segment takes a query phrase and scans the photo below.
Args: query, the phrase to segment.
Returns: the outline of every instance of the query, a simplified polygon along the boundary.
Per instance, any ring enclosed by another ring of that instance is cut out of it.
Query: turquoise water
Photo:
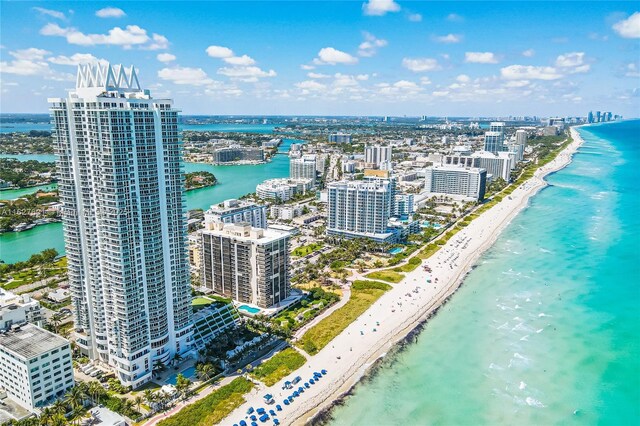
[[[196,368],[192,366],[180,372],[181,373],[176,373],[167,378],[165,381],[166,384],[175,385],[176,385],[177,381],[177,378],[178,374],[182,374],[185,378],[192,380],[196,377]]]
[[[462,288],[424,328],[416,342],[386,361],[378,373],[356,388],[353,396],[333,411],[331,425],[496,425],[602,424],[607,425],[639,424],[640,415],[640,292],[638,288],[640,259],[637,233],[640,226],[640,199],[638,192],[640,149],[637,143],[640,132],[640,120],[588,127],[580,131],[586,142],[568,167],[548,177],[550,185],[531,200],[531,205],[516,218],[468,276]]]
[[[260,309],[246,305],[242,305],[237,308],[237,309],[248,313],[251,314],[256,314],[260,312]]]
[[[0,124],[0,133],[26,132],[33,130],[46,131],[51,131],[51,125],[48,123],[20,123],[8,122],[4,122]]]
[[[398,247],[397,247],[389,250],[388,253],[395,255],[400,253],[405,249]]]
[[[230,198],[236,198],[248,193],[255,192],[256,185],[266,179],[285,177],[289,176],[289,157],[285,155],[275,155],[270,163],[255,165],[229,166],[217,166],[194,163],[185,163],[185,171],[189,172],[202,170],[209,171],[217,177],[219,183],[214,186],[186,192],[187,209],[206,209],[211,205]],[[48,248],[56,248],[60,254],[64,253],[64,244],[61,223],[39,226],[21,233],[8,233],[0,234],[0,259],[7,263],[13,263],[27,259],[33,254]],[[291,144],[302,142],[294,139],[284,139],[279,148],[279,152],[287,152]],[[35,192],[36,188],[4,191],[1,192],[26,191],[18,195],[10,194],[4,199],[13,198]],[[0,192],[0,199],[5,195]],[[15,157],[29,157],[27,156],[11,156]]]
[[[203,124],[199,125],[189,124],[184,124],[179,127],[183,130],[198,131],[240,132],[249,133],[272,133],[276,125],[274,124],[232,124],[217,123],[213,124]],[[48,123],[26,123],[4,122],[0,124],[0,133],[24,132],[28,132],[32,130],[47,131],[51,131],[51,125]]]

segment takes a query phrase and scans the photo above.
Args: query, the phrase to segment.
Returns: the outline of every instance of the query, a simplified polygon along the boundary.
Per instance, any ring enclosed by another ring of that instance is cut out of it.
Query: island
[[[0,158],[0,189],[16,189],[25,188],[48,184],[56,182],[56,167],[54,162],[42,162],[34,160],[23,161],[13,158]]]
[[[185,178],[185,186],[187,191],[207,187],[213,186],[217,184],[217,180],[215,176],[211,173],[206,171],[199,171],[195,172],[186,173]]]

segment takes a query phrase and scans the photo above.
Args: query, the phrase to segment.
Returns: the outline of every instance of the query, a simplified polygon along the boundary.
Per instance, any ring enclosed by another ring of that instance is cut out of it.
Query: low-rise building
[[[264,162],[264,152],[262,148],[250,147],[238,145],[230,145],[232,146],[216,149],[214,150],[212,156],[212,160],[214,164],[221,164],[239,162]]]
[[[351,144],[352,140],[352,138],[351,134],[339,133],[335,133],[328,136],[328,142],[333,143],[346,143]]]
[[[67,390],[74,386],[73,370],[71,352],[69,341],[59,336],[32,324],[28,324],[21,326],[15,326],[9,331],[0,333],[0,385],[11,399],[31,411],[51,403],[57,398],[65,394]]]
[[[28,322],[39,326],[43,326],[43,318],[41,312],[39,301],[33,299],[28,295],[17,295],[4,289],[0,289],[0,330],[6,330],[17,324],[23,324]]]
[[[300,179],[279,178],[275,179],[269,179],[257,185],[256,189],[256,193],[259,198],[279,202],[285,202],[299,194],[304,194],[312,189],[313,183],[311,179]]]

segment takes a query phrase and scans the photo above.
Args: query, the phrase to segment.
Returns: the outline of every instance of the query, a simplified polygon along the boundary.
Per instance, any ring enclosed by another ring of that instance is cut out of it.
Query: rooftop
[[[0,348],[10,351],[26,359],[31,359],[59,347],[65,346],[69,344],[67,340],[57,335],[43,329],[32,324],[27,324],[15,330],[0,335]]]

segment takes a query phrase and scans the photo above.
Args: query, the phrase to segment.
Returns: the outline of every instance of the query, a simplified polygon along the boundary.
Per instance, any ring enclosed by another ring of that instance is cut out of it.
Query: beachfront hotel
[[[485,132],[484,151],[495,153],[505,150],[504,141],[504,130],[505,124],[502,122],[491,122],[490,125],[489,131]]]
[[[472,167],[460,167],[448,165],[449,166],[432,166],[425,169],[425,190],[430,193],[456,195],[477,200],[483,200],[486,187],[486,178],[487,172],[485,169]]]
[[[218,223],[209,223],[202,232],[202,255],[201,276],[203,288],[242,303],[246,303],[263,308],[269,308],[285,300],[290,295],[289,268],[289,233],[272,229],[253,228],[249,223],[230,224]]]
[[[188,353],[192,337],[190,281],[187,247],[184,180],[182,164],[182,143],[178,127],[178,110],[174,109],[170,99],[153,99],[149,91],[141,88],[134,67],[127,69],[120,65],[94,64],[78,66],[76,87],[67,97],[50,99],[54,144],[57,156],[60,198],[63,204],[63,223],[76,341],[80,349],[92,360],[111,367],[122,384],[136,388],[151,379],[154,362],[168,363],[175,355]]]

